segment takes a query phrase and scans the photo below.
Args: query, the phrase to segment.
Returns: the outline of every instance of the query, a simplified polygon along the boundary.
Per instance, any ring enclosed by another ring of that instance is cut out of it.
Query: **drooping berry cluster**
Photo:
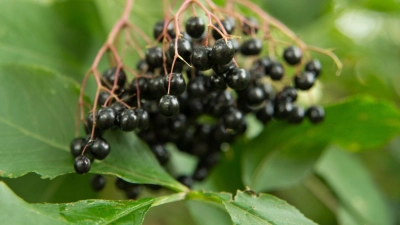
[[[318,60],[305,57],[306,49],[303,45],[287,45],[283,50],[282,56],[275,58],[275,49],[268,49],[269,55],[265,57],[266,43],[272,40],[269,34],[262,37],[257,36],[260,30],[267,33],[257,20],[251,17],[241,17],[234,14],[226,14],[226,19],[220,20],[208,11],[197,0],[193,3],[201,6],[209,17],[208,25],[200,16],[191,16],[184,21],[185,33],[177,26],[179,14],[175,15],[173,20],[161,20],[154,25],[153,32],[155,44],[145,50],[141,60],[137,62],[135,71],[122,64],[104,71],[100,78],[102,88],[98,93],[97,104],[103,106],[90,112],[84,122],[88,137],[74,139],[71,144],[71,152],[75,159],[75,172],[80,173],[87,173],[93,160],[104,160],[110,152],[110,146],[102,136],[104,131],[116,129],[127,132],[135,132],[148,145],[160,164],[164,166],[169,163],[170,154],[164,145],[171,142],[181,151],[199,158],[197,167],[191,174],[177,176],[178,181],[189,187],[196,181],[203,181],[220,159],[221,147],[234,142],[237,137],[244,134],[247,128],[246,114],[254,114],[261,123],[265,124],[274,119],[296,124],[301,123],[306,116],[313,123],[320,123],[326,114],[321,106],[310,104],[307,109],[296,103],[299,91],[306,91],[313,87],[321,72],[322,66]],[[129,198],[134,198],[138,195],[140,186],[136,184],[130,184],[118,177],[116,184],[119,189],[124,190]],[[100,190],[104,180],[99,174],[92,179],[93,189]],[[295,74],[287,74],[288,67],[295,67]],[[129,83],[126,71],[136,76]],[[186,1],[182,5],[183,9],[192,2]],[[243,40],[239,40],[235,34],[244,35]]]

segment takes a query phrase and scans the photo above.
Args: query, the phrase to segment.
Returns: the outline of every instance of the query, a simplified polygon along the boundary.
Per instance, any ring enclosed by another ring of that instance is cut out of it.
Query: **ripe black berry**
[[[126,131],[131,131],[135,130],[138,126],[139,122],[139,120],[138,116],[133,109],[126,109],[120,114],[119,119],[119,126],[121,130]]]
[[[165,95],[160,99],[159,104],[159,110],[161,114],[167,117],[171,117],[175,115],[179,112],[179,103],[177,97],[172,95]]]
[[[293,108],[289,114],[288,118],[288,122],[296,124],[301,123],[303,120],[305,115],[305,111],[303,107],[299,106],[293,106]]]
[[[148,68],[148,66],[145,59],[142,59],[138,61],[136,65],[136,69],[141,72],[143,72],[147,70]]]
[[[148,86],[148,92],[151,98],[156,99],[162,97],[165,93],[166,95],[167,91],[164,86],[164,76],[160,76],[162,75],[158,76],[157,76],[152,79],[150,79]]]
[[[192,176],[194,180],[198,181],[202,181],[207,177],[209,173],[209,169],[206,167],[202,165],[199,165],[194,172]]]
[[[262,49],[262,44],[261,40],[253,38],[248,40],[247,40],[242,43],[240,50],[241,54],[245,55],[246,56],[251,56],[260,54]]]
[[[139,88],[140,94],[140,95],[145,97],[148,93],[149,78],[143,77],[139,77],[134,79],[133,80],[131,84],[131,88],[132,92],[136,93],[138,92],[137,88]]]
[[[212,89],[218,91],[222,91],[226,89],[227,87],[227,86],[223,77],[221,76],[219,76],[215,74],[213,74],[210,78],[210,84]]]
[[[102,76],[103,78],[103,85],[108,85],[106,86],[112,87],[114,83],[116,76],[117,72],[117,68],[110,68],[103,72]],[[126,75],[122,68],[119,68],[118,71],[119,71],[116,85],[122,89],[126,81]]]
[[[141,108],[136,108],[134,111],[138,118],[138,123],[137,128],[140,130],[144,130],[148,128],[149,124],[149,115],[147,111]]]
[[[214,64],[214,62],[210,59],[211,49],[211,48],[203,46],[197,46],[199,47],[195,47],[191,56],[191,62],[193,66],[197,69],[201,71],[204,71],[210,69]]]
[[[230,62],[233,58],[235,51],[231,40],[227,40],[226,43],[224,39],[218,39],[214,44],[211,51],[211,60],[215,63],[216,63],[220,65],[224,65]]]
[[[202,97],[207,94],[207,90],[206,79],[204,76],[198,76],[191,80],[190,80],[188,84],[187,89],[189,96],[194,98],[198,97]]]
[[[88,147],[88,151],[89,149],[92,155],[93,155],[95,159],[101,160],[105,159],[108,155],[110,151],[110,146],[105,140],[101,138],[98,138],[94,140],[93,141]]]
[[[297,100],[297,90],[295,88],[288,86],[287,86],[277,95],[281,95],[279,97],[280,101],[281,99],[285,99],[289,101],[293,102]]]
[[[314,72],[311,72],[305,71],[300,74],[296,76],[295,75],[294,82],[295,86],[297,89],[304,90],[308,90],[314,85],[315,81],[315,76]]]
[[[316,124],[317,123],[322,122],[325,116],[325,111],[323,107],[319,106],[312,106],[310,107],[309,107],[306,113],[306,114],[311,122]]]
[[[152,69],[162,67],[163,63],[163,53],[161,47],[157,47],[159,46],[155,47],[154,47],[147,49],[145,57],[147,65]]]
[[[268,100],[264,103],[264,104],[262,108],[261,108],[256,112],[256,116],[259,121],[264,124],[265,124],[271,120],[274,114],[274,105],[272,101]]]
[[[192,177],[184,175],[182,175],[178,177],[177,180],[184,185],[190,188],[191,188],[193,184],[193,180]]]
[[[103,189],[105,185],[106,181],[106,178],[102,175],[94,175],[91,179],[91,185],[93,190],[95,191],[99,191]]]
[[[186,62],[190,62],[190,57],[192,53],[193,49],[192,50],[192,45],[190,41],[186,39],[181,38],[179,39],[177,45],[178,43],[177,49],[178,53]],[[175,55],[175,43],[176,39],[173,39],[170,44],[168,51],[170,57],[173,58]]]
[[[252,34],[254,32],[255,35],[258,31],[258,28],[257,28],[259,24],[258,25],[258,21],[255,18],[251,17],[246,17],[247,20],[246,23],[243,23],[242,30],[243,34],[248,35]]]
[[[98,101],[97,101],[99,105],[104,105],[109,97],[110,97],[110,93],[109,92],[101,91],[99,94]]]
[[[284,51],[283,56],[286,62],[291,65],[295,65],[299,63],[300,62],[302,57],[302,53],[300,49],[296,46],[288,46]]]
[[[222,122],[225,127],[225,128],[235,130],[240,127],[241,124],[244,117],[243,113],[239,110],[235,108],[231,108],[225,112],[222,118]]]
[[[128,188],[125,191],[126,197],[129,199],[137,199],[138,195],[139,197],[141,187],[139,186],[141,185],[134,184],[132,185]]]
[[[247,101],[247,105],[252,106],[256,106],[261,104],[266,98],[264,91],[261,86],[256,86],[255,85],[248,87],[245,91],[245,96],[244,96]]]
[[[81,156],[77,156],[74,161],[74,168],[76,172],[76,173],[81,174],[87,173],[90,169],[91,163],[90,159],[83,155],[79,155]]]
[[[278,62],[274,62],[271,66],[268,73],[272,80],[281,80],[283,78],[284,74],[284,70],[283,65]]]
[[[70,147],[70,151],[73,156],[76,157],[82,154],[83,149],[86,144],[86,140],[83,138],[76,138],[71,142]]]
[[[187,34],[191,36],[193,38],[200,38],[203,34],[205,30],[205,23],[203,19],[199,17],[192,17],[188,19],[185,26]]]
[[[320,61],[318,59],[314,59],[310,61],[305,65],[305,71],[314,72],[315,76],[318,77],[321,71],[322,67]]]
[[[160,21],[156,23],[153,29],[153,35],[154,39],[157,39],[162,34],[164,26],[164,21]],[[172,39],[175,38],[176,35],[174,29],[173,23],[169,23],[167,27],[167,32],[168,34]],[[159,42],[163,42],[163,38],[161,37],[159,40]]]
[[[235,90],[241,90],[245,89],[248,85],[250,81],[250,77],[246,72],[244,69],[237,69],[239,68],[232,70],[227,73],[225,79],[226,84],[231,88]]]
[[[171,76],[170,90],[170,94],[175,95],[181,95],[186,89],[186,83],[184,78],[181,73],[173,73],[170,75],[166,76],[164,76],[164,86],[165,90],[168,90],[168,84],[170,77]]]
[[[287,100],[288,99],[282,99],[284,100],[276,101],[275,104],[274,113],[274,117],[278,119],[284,119],[288,117],[290,113],[293,109],[293,103]]]
[[[113,128],[115,125],[116,118],[116,114],[114,110],[112,108],[108,107],[104,107],[99,110],[97,114],[97,124],[101,129],[105,130]]]
[[[228,20],[221,20],[221,23],[225,29],[225,30],[227,33],[228,34],[232,34],[234,30],[234,25],[231,20],[226,19]],[[219,32],[214,29],[212,31],[212,35],[215,40],[221,39],[222,37]],[[218,23],[215,23],[214,26],[218,28],[218,29],[220,28]],[[221,31],[221,33],[223,33],[222,29],[220,29]]]
[[[226,73],[230,70],[232,70],[236,68],[235,64],[234,65],[233,61],[232,61],[227,64],[223,65],[215,64],[212,68],[215,73],[220,76],[221,76]]]
[[[170,123],[169,127],[171,131],[172,132],[180,134],[186,130],[187,124],[187,119],[185,114],[178,114],[178,115],[170,119]]]
[[[160,144],[155,145],[151,146],[151,149],[153,153],[161,165],[165,165],[169,160],[170,156],[170,154],[164,146]]]

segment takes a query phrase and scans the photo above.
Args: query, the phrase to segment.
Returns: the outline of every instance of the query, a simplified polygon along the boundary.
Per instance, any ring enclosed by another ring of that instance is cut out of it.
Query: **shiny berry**
[[[227,86],[223,77],[221,76],[219,76],[215,74],[213,74],[210,78],[210,84],[212,89],[218,91],[222,91],[226,89],[227,87]]]
[[[161,165],[165,165],[169,160],[170,158],[170,154],[166,148],[162,145],[160,144],[155,145],[151,146],[151,150]]]
[[[159,36],[163,33],[164,25],[164,21],[158,21],[155,25],[153,29],[153,35],[154,39],[156,39],[160,37],[159,42],[163,42],[163,38]],[[176,35],[174,29],[173,23],[172,22],[168,24],[167,29],[167,33],[172,39],[175,38]]]
[[[268,73],[272,80],[281,80],[283,78],[284,74],[284,69],[282,65],[278,62],[274,62],[270,68],[269,73]]]
[[[314,72],[311,72],[305,71],[300,74],[295,76],[294,81],[295,86],[297,89],[304,90],[308,90],[314,85],[315,81],[315,76]]]
[[[116,118],[116,114],[114,110],[112,108],[108,107],[104,107],[99,110],[97,114],[97,124],[101,129],[105,130],[113,128],[115,125]]]
[[[168,92],[167,91],[165,88],[164,83],[164,76],[160,76],[162,75],[158,76],[157,76],[152,79],[150,79],[148,86],[148,92],[151,98],[156,99],[161,97]]]
[[[316,124],[319,123],[324,120],[325,115],[325,111],[323,107],[319,106],[313,106],[309,107],[306,113],[307,116],[311,122]]]
[[[91,162],[89,158],[83,155],[80,155],[76,157],[74,161],[74,168],[76,172],[76,173],[81,174],[87,173],[90,169],[91,165]]]
[[[119,119],[119,128],[123,131],[132,131],[136,129],[138,127],[139,121],[138,115],[136,114],[135,110],[131,109],[126,109],[120,114]]]
[[[275,118],[280,119],[284,119],[288,117],[290,113],[293,109],[293,103],[285,99],[280,101],[275,102],[274,115]]]
[[[186,22],[185,26],[187,34],[191,36],[193,38],[200,38],[203,34],[205,30],[205,24],[204,20],[200,17],[190,17]]]
[[[226,40],[223,39],[218,39],[214,44],[211,51],[211,60],[215,63],[220,65],[224,65],[232,61],[235,51],[231,40],[224,41]]]
[[[179,113],[179,103],[177,97],[172,95],[165,95],[160,99],[159,104],[159,110],[161,114],[167,117],[171,117]]]
[[[88,147],[88,149],[94,157],[95,159],[102,160],[106,158],[110,152],[110,146],[105,140],[101,138],[96,138],[98,139],[93,140]]]
[[[76,138],[71,142],[70,147],[70,151],[73,156],[76,157],[82,154],[82,152],[86,144],[86,140],[83,138]]]
[[[288,46],[284,51],[283,56],[286,62],[291,65],[295,65],[299,63],[300,62],[302,57],[302,53],[300,49],[296,46]]]
[[[109,98],[110,97],[110,93],[109,92],[101,91],[99,94],[98,101],[97,101],[99,105],[104,105]]]
[[[257,27],[259,26],[258,22],[255,18],[251,17],[246,17],[246,19],[247,21],[243,23],[242,30],[243,34],[248,35],[252,34],[252,33],[256,34],[258,32],[258,28]]]
[[[202,97],[207,94],[208,89],[207,91],[206,78],[203,76],[198,76],[193,79],[189,81],[187,88],[188,93],[190,97],[194,97],[194,98],[198,97]]]
[[[134,184],[132,185],[125,190],[126,197],[129,199],[137,199],[138,195],[139,196],[141,188],[141,186],[136,184]]]
[[[305,115],[305,111],[303,107],[299,106],[293,106],[293,108],[290,112],[288,116],[288,122],[296,124],[301,123],[303,120]]]
[[[261,40],[254,38],[253,38],[243,42],[240,49],[241,54],[247,56],[252,56],[260,54],[262,50],[262,44]]]
[[[185,61],[189,63],[190,61],[190,57],[192,53],[193,49],[192,50],[192,45],[190,41],[186,39],[180,38],[177,43],[178,44],[177,49],[178,53]],[[175,55],[175,45],[176,39],[173,39],[170,44],[168,51],[170,57],[173,58]]]
[[[224,128],[235,130],[240,127],[241,124],[244,117],[243,113],[239,110],[235,108],[231,108],[225,112],[222,118],[222,124],[226,127]]]
[[[261,108],[256,112],[256,116],[259,121],[264,124],[265,124],[268,122],[273,118],[274,114],[274,105],[272,101],[268,100],[267,100]]]
[[[159,46],[155,47],[154,47],[147,49],[145,57],[147,65],[152,69],[162,67],[163,63],[163,53],[161,47],[157,47]]]
[[[126,81],[126,75],[124,71],[120,68],[119,69],[115,68],[111,68],[105,71],[104,71],[102,75],[103,79],[102,83],[107,86],[112,87],[117,76],[117,70],[119,71],[116,85],[122,89]]]
[[[192,53],[191,58],[191,62],[193,66],[197,69],[201,71],[204,71],[210,69],[214,64],[214,62],[210,59],[211,49],[211,48],[203,46],[197,46],[199,47],[195,47]]]
[[[164,86],[165,90],[168,90],[168,86],[169,80],[170,78],[170,94],[175,95],[181,95],[186,89],[186,83],[184,78],[181,73],[172,73],[171,75],[165,76],[164,77]],[[172,76],[171,78],[169,77]]]
[[[261,104],[266,98],[264,91],[261,86],[250,86],[252,87],[248,87],[245,91],[245,97],[249,106],[257,106]]]
[[[225,29],[225,30],[227,33],[228,34],[232,34],[234,30],[234,25],[231,20],[226,19],[228,20],[221,20],[221,23]],[[212,35],[215,40],[221,39],[222,37],[219,32],[214,29],[212,31]],[[218,22],[213,25],[222,31],[220,32],[223,33],[222,28],[221,30]]]
[[[102,175],[94,175],[91,179],[91,186],[94,191],[99,191],[103,189],[106,183],[106,178]]]
[[[138,119],[138,123],[137,128],[140,130],[144,130],[148,128],[149,124],[149,115],[147,111],[141,108],[138,108],[134,109],[136,116],[137,114]]]
[[[305,65],[305,71],[314,72],[315,76],[318,77],[322,69],[322,67],[320,61],[318,59],[314,59],[310,61]]]
[[[279,99],[285,99],[289,101],[293,102],[297,100],[297,90],[294,88],[289,86],[285,86],[287,87],[284,87],[282,91],[280,93]]]
[[[212,68],[215,73],[220,76],[221,76],[231,70],[232,70],[236,68],[236,67],[232,60],[231,62],[228,63],[224,65],[215,64]]]
[[[226,74],[225,81],[227,85],[231,88],[235,90],[242,90],[246,88],[249,84],[250,80],[250,77],[244,69],[237,69],[239,68],[232,70]]]

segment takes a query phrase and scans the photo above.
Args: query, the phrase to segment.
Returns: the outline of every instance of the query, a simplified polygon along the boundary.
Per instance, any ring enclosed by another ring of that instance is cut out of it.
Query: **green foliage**
[[[271,14],[284,22],[308,43],[325,48],[333,47],[344,64],[343,75],[335,77],[335,68],[328,58],[321,57],[324,67],[318,91],[323,90],[323,103],[327,103],[325,121],[317,125],[307,122],[294,126],[281,121],[274,121],[254,138],[242,139],[225,152],[221,162],[206,181],[190,190],[176,181],[159,165],[147,146],[133,134],[111,133],[106,137],[112,147],[110,155],[106,160],[94,163],[91,172],[121,177],[130,182],[161,185],[169,189],[160,197],[146,192],[145,197],[135,201],[119,200],[121,196],[110,183],[103,193],[97,194],[89,189],[90,177],[73,174],[73,159],[69,151],[69,144],[74,136],[76,107],[80,81],[90,67],[96,53],[107,37],[107,33],[121,14],[124,1],[76,0],[59,1],[55,0],[5,0],[0,2],[0,172],[4,182],[0,182],[0,222],[8,224],[142,224],[146,213],[154,207],[183,200],[196,224],[275,224],[279,225],[296,224],[394,224],[400,220],[392,211],[400,205],[399,178],[400,151],[398,138],[383,149],[388,142],[400,134],[399,85],[397,81],[400,68],[398,63],[400,6],[397,1],[363,0],[356,1],[342,0],[255,1]],[[154,1],[136,0],[131,19],[149,35],[153,24],[162,17],[162,6],[154,7]],[[332,213],[316,215],[309,212],[316,206],[309,206],[310,202],[326,205]],[[299,186],[305,188],[316,198],[312,201],[302,198]],[[188,160],[172,170],[183,171],[194,163]],[[136,53],[128,53],[125,61],[134,63],[139,57]],[[92,100],[93,82],[89,82],[88,99]],[[177,154],[173,157],[178,163],[186,158]],[[260,193],[270,191],[288,202],[279,199],[272,195]],[[104,68],[108,65],[103,60],[99,67]],[[217,0],[219,6],[227,1]],[[245,14],[252,14],[251,10],[244,10]],[[358,26],[366,29],[353,31]],[[252,190],[241,191],[247,186]],[[334,215],[338,221],[331,221]]]

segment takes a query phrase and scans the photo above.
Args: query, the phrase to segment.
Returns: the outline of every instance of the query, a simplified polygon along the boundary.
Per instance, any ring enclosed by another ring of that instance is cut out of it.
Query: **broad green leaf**
[[[236,196],[232,200],[232,195],[225,193],[203,192],[193,192],[188,194],[187,199],[209,202],[223,204],[227,210],[234,224],[247,225],[315,225],[315,223],[308,219],[295,208],[284,201],[277,198],[271,195],[265,194],[256,195],[251,191],[237,191]]]
[[[347,152],[337,148],[332,148],[325,153],[316,166],[316,172],[326,181],[333,191],[338,197],[346,212],[351,215],[353,219],[357,221],[357,224],[392,224],[390,212],[383,197],[366,170],[359,160],[353,155]],[[346,218],[349,216],[345,216],[342,218]]]
[[[0,175],[7,177],[18,177],[30,172],[35,172],[45,178],[53,178],[60,175],[73,172],[73,159],[69,152],[69,144],[73,138],[75,119],[75,111],[78,90],[77,85],[70,80],[41,68],[14,64],[16,65],[4,65],[0,67],[0,101],[3,105],[0,109],[0,142],[3,146],[0,150]],[[187,190],[184,186],[177,182],[162,169],[148,148],[132,133],[111,132],[105,136],[112,148],[110,155],[104,161],[94,161],[91,172],[116,175],[132,182],[160,184],[175,190]]]
[[[223,207],[222,205],[219,205],[215,203],[206,202],[194,201],[187,201],[186,204],[188,207],[191,215],[198,225],[210,224],[223,225],[230,225],[233,223],[232,222],[229,215]]]
[[[347,149],[354,151],[358,151],[366,149],[373,149],[383,145],[400,132],[400,111],[393,106],[385,102],[381,102],[367,97],[356,97],[337,104],[326,107],[326,116],[325,121],[317,125],[312,124],[306,121],[299,125],[291,125],[284,122],[274,122],[266,126],[264,130],[259,136],[248,142],[240,143],[234,147],[243,150],[243,159],[242,164],[243,172],[242,177],[245,184],[255,191],[263,191],[269,189],[287,187],[295,184],[299,182],[310,173],[314,164],[326,146],[332,143],[337,144]]]
[[[100,16],[93,1],[89,0],[83,1],[79,0],[59,1],[52,3],[41,4],[36,2],[25,0],[16,0],[10,1],[2,0],[0,4],[0,64],[7,62],[33,64],[51,68],[63,74],[81,81],[84,74],[89,68],[98,49],[105,40],[107,35],[100,23]]]
[[[30,204],[25,202],[17,196],[2,182],[0,182],[0,209],[2,213],[0,215],[0,220],[4,224],[40,224],[45,225],[72,224],[107,224],[112,223],[119,224],[123,223],[136,224],[141,225],[145,214],[155,200],[151,198],[147,198],[134,201],[118,201],[96,200],[86,200],[73,203],[59,204]]]
[[[98,198],[99,194],[92,189],[90,183],[92,175],[90,174],[85,175],[73,174],[67,174],[59,176],[51,180],[45,179],[41,179],[40,176],[34,173],[30,173],[21,177],[15,178],[2,178],[1,180],[12,189],[14,193],[29,203],[62,203],[78,201],[84,199],[91,199]],[[115,186],[113,180],[107,179],[106,185]],[[102,194],[108,190],[105,190],[99,193]]]

